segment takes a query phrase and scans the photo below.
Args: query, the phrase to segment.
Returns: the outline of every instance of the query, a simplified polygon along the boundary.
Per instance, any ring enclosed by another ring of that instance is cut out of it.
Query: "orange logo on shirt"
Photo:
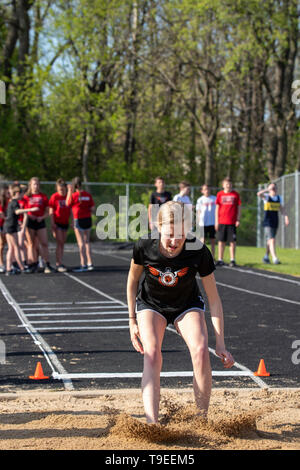
[[[148,266],[149,270],[151,274],[155,276],[159,276],[158,280],[163,286],[172,287],[176,286],[178,282],[178,278],[186,275],[188,271],[188,267],[183,268],[173,273],[171,269],[172,268],[166,268],[165,272],[160,271],[153,267],[149,265]]]

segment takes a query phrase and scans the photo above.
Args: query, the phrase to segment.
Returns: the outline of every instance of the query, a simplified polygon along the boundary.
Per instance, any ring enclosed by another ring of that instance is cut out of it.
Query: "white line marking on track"
[[[48,344],[38,332],[31,324],[27,319],[21,308],[18,304],[2,281],[0,279],[0,289],[3,295],[7,302],[15,311],[22,324],[21,326],[25,328],[32,338],[35,344],[40,348],[52,371],[52,374],[56,372],[53,366],[56,366],[57,370],[62,374],[66,374],[66,371]],[[63,379],[65,388],[68,390],[74,390],[73,384],[68,377],[67,379]]]
[[[87,326],[79,327],[71,327],[65,326],[67,327],[42,327],[37,329],[37,331],[49,331],[47,330],[56,331],[62,330],[66,331],[79,330],[107,330],[111,329],[115,330],[120,329],[128,329],[128,326],[118,326],[96,327],[98,326],[92,327]],[[27,327],[27,325],[20,325],[17,327]]]
[[[91,307],[81,307],[76,306],[72,307],[55,307],[35,308],[23,308],[23,311],[45,311],[58,310],[56,309],[63,310],[68,310],[77,309],[81,308],[85,310],[91,309],[95,309],[95,306]],[[108,305],[102,306],[100,305],[96,307],[100,309],[124,309],[125,307],[117,305],[107,306]]]
[[[74,379],[87,378],[93,379],[94,378],[141,378],[143,374],[139,372],[135,373],[132,373],[84,373],[56,374],[58,373],[53,374],[53,378],[55,379],[70,378]],[[252,377],[252,373],[244,371],[212,371],[212,376],[236,376],[240,377],[244,376],[248,377]],[[193,377],[193,371],[170,371],[166,372],[161,372],[160,377]]]
[[[45,324],[52,323],[50,324],[59,323],[89,323],[108,322],[124,322],[124,321],[128,322],[128,317],[126,318],[117,318],[101,319],[81,320],[50,320],[44,321],[46,320],[38,321],[32,321],[31,324]]]
[[[90,285],[78,278],[68,273],[64,273],[64,275],[72,279],[99,294],[121,305],[126,306],[126,308],[128,308],[126,304],[106,294],[102,291]]]
[[[236,290],[250,294],[267,298],[293,304],[300,305],[300,302],[283,298],[272,295],[270,295],[262,293],[256,291],[256,292],[242,288],[226,284],[218,282],[215,283],[218,285],[231,289]]]
[[[55,305],[73,305],[75,306],[81,304],[85,305],[86,304],[104,304],[115,303],[115,301],[77,301],[79,302],[73,301],[75,302],[72,301],[68,302],[44,302],[38,303],[40,302],[26,303],[19,303],[20,306],[28,306]]]
[[[223,268],[240,272],[253,275],[259,276],[271,279],[279,280],[285,282],[292,283],[300,286],[300,281],[295,280],[291,279],[283,278],[277,275],[273,275],[257,272],[252,271],[248,269],[236,268],[238,267],[231,268],[228,266],[224,266],[221,268]]]
[[[43,317],[62,316],[80,316],[99,315],[97,316],[106,315],[127,315],[127,319],[128,317],[128,310],[126,311],[112,311],[92,312],[78,312],[48,313],[40,313],[26,314],[26,317]]]

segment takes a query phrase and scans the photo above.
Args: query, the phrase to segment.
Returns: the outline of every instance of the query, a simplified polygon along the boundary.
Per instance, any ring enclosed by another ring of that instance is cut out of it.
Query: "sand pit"
[[[73,450],[77,449],[98,450],[122,450],[126,449],[149,450],[212,450],[216,449],[235,450],[281,449],[286,450],[300,449],[300,389],[277,390],[273,389],[260,390],[256,389],[214,389],[207,423],[195,415],[193,396],[191,389],[182,389],[178,390],[162,389],[161,396],[160,425],[147,425],[143,415],[143,408],[140,390],[129,389],[82,392],[46,392],[42,391],[22,392],[14,394],[0,394],[0,449]]]

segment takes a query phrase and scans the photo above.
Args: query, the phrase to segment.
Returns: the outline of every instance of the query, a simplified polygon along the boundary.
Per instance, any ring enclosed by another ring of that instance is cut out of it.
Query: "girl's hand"
[[[72,184],[68,184],[67,186],[68,192],[73,192],[73,189]]]
[[[31,208],[30,211],[31,212],[37,212],[39,209],[40,208],[36,206],[36,207]]]
[[[130,320],[130,336],[132,344],[137,352],[140,352],[142,355],[144,352],[143,347],[140,338],[138,326],[135,320],[134,321]]]
[[[215,351],[217,356],[220,357],[221,360],[225,369],[230,368],[235,364],[233,363],[235,362],[233,356],[224,348],[220,348],[216,347],[216,351]]]

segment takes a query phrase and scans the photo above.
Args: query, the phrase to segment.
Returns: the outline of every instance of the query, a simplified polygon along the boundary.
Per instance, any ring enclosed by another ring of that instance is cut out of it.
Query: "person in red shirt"
[[[54,269],[50,266],[49,259],[48,238],[45,220],[49,215],[49,204],[48,197],[40,191],[40,183],[38,177],[34,177],[30,179],[27,192],[23,197],[25,208],[29,209],[33,207],[37,207],[40,209],[35,212],[28,212],[28,220],[27,224],[28,232],[28,257],[31,271],[33,272],[37,270],[38,266],[38,262],[37,241],[39,244],[39,249],[41,250],[41,254],[45,263],[44,273],[51,273]]]
[[[79,177],[73,178],[72,185],[68,185],[68,191],[66,201],[67,205],[72,208],[74,223],[74,229],[79,249],[81,266],[73,271],[76,272],[92,271],[94,269],[91,257],[90,238],[90,232],[92,225],[92,220],[91,215],[95,205],[91,194],[81,188],[81,181]]]
[[[49,202],[51,223],[51,227],[53,235],[56,240],[56,268],[58,272],[66,272],[67,270],[65,266],[62,263],[63,254],[69,226],[69,221],[71,213],[71,207],[67,206],[66,202],[67,192],[67,185],[63,179],[58,179],[56,185],[56,191],[50,198]]]
[[[235,258],[236,242],[236,228],[240,225],[241,209],[241,201],[239,193],[233,190],[231,179],[228,177],[223,180],[223,191],[217,192],[215,222],[215,228],[218,233],[218,260],[216,264],[218,266],[222,266],[225,264],[223,260],[226,242],[229,242],[230,254],[230,262],[229,266],[233,267],[236,266]]]
[[[3,226],[4,224],[6,211],[9,200],[8,188],[7,186],[3,186],[0,191],[0,273],[4,273],[5,272],[4,261],[3,252],[4,254],[4,248],[6,241],[6,239],[5,235],[3,231]]]

